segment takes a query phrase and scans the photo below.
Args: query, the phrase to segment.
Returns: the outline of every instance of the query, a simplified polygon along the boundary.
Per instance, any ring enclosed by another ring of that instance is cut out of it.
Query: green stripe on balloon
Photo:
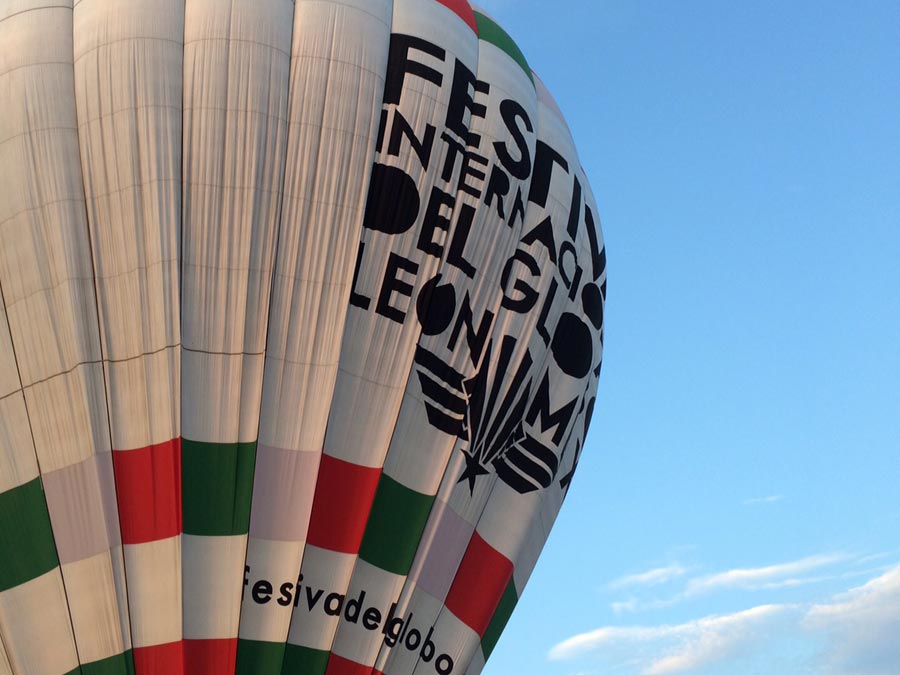
[[[0,494],[0,592],[4,591],[37,578],[57,567],[59,563],[45,498],[40,479],[36,479]]]
[[[282,670],[282,675],[324,675],[327,669],[330,652],[294,645],[287,643]]]
[[[435,498],[413,491],[386,475],[382,474],[367,524],[359,555],[362,560],[394,574],[405,576],[409,573]]]
[[[272,642],[258,641],[239,639],[238,645],[235,675],[280,675],[285,657],[285,642]]]
[[[494,45],[506,53],[522,68],[533,84],[534,80],[532,71],[523,53],[506,31],[491,18],[476,11],[475,15],[478,26],[479,39]]]
[[[513,579],[511,579],[489,624],[481,643],[485,661],[489,658],[497,643],[501,634],[509,620],[518,601],[518,597]]]
[[[184,533],[189,535],[210,536],[230,536],[247,534],[249,530],[250,510],[257,443],[206,443],[184,439],[182,443],[182,484]]]
[[[135,672],[131,649],[125,652],[99,661],[81,665],[81,675],[135,675]]]

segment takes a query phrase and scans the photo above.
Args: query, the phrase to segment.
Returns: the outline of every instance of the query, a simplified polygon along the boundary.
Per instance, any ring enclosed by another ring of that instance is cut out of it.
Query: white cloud
[[[641,597],[640,590],[673,581],[685,575],[689,570],[679,565],[657,568],[638,574],[621,577],[606,586],[610,589],[633,589],[634,594],[610,603],[610,608],[617,615],[667,608],[708,593],[737,590],[754,592],[775,591],[868,575],[882,571],[887,568],[854,569],[863,561],[874,557],[863,558],[842,553],[832,553],[812,556],[780,564],[750,568],[738,568],[688,579],[681,591],[667,598]],[[841,570],[840,563],[846,563],[850,566]]]
[[[814,605],[805,616],[804,625],[807,629],[825,634],[828,646],[823,657],[826,671],[838,675],[896,675],[900,658],[900,564],[863,585],[833,598],[831,602]]]
[[[631,597],[626,600],[616,601],[610,603],[610,607],[614,613],[621,614],[634,613],[668,608],[677,604],[682,600],[682,596],[676,596],[672,598],[663,599],[656,598],[647,600]]]
[[[651,658],[643,665],[643,675],[667,675],[684,672],[725,659],[736,651],[759,637],[758,629],[772,619],[788,610],[788,605],[764,605],[733,614],[710,616],[681,624],[652,627],[605,627],[569,638],[555,645],[549,652],[549,659],[562,660],[578,657],[604,647],[620,645],[624,643],[652,643],[662,649],[661,654]]]
[[[608,584],[608,588],[613,589],[619,589],[636,586],[654,586],[666,583],[682,576],[687,572],[687,569],[677,564],[655,568],[644,572],[625,576],[616,579]]]
[[[667,603],[688,601],[704,591],[723,589],[775,589],[869,575],[869,582],[814,604],[768,604],[732,614],[714,615],[682,623],[651,626],[607,626],[569,638],[556,644],[547,655],[554,660],[572,660],[588,655],[618,666],[611,671],[642,675],[677,675],[712,666],[725,670],[726,663],[739,664],[745,654],[750,658],[764,654],[794,653],[795,646],[803,644],[808,671],[828,675],[897,675],[900,662],[900,564],[879,568],[861,568],[861,563],[882,560],[883,555],[862,557],[836,553],[811,557],[767,567],[736,569],[689,581],[690,594],[686,591]],[[666,601],[648,602],[633,598],[612,605],[618,611],[633,611]]]
[[[831,554],[811,556],[798,560],[780,564],[753,568],[739,568],[693,579],[688,584],[685,593],[688,597],[715,590],[731,589],[760,590],[776,588],[813,582],[796,577],[819,569],[847,561],[851,557],[845,554]]]
[[[784,495],[771,495],[769,496],[757,497],[744,500],[743,504],[746,506],[753,506],[769,504],[780,502],[784,499]]]

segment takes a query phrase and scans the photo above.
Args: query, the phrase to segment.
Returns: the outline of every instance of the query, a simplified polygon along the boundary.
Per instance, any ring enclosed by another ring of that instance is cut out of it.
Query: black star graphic
[[[469,482],[470,494],[473,494],[476,480],[480,475],[488,475],[488,470],[481,465],[476,454],[469,454],[463,451],[466,458],[466,466],[458,481],[459,484],[466,480]]]

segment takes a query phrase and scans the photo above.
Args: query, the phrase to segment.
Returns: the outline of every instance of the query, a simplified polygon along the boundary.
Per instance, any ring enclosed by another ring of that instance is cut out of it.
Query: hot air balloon
[[[601,363],[607,265],[596,205],[562,115],[512,39],[488,14],[460,0],[3,0],[0,11],[0,673],[22,675],[247,675],[478,674],[520,596],[569,487],[591,418]]]

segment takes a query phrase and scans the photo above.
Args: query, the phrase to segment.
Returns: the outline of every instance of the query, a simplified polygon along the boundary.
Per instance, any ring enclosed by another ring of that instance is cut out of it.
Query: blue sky
[[[485,0],[483,4],[513,36],[565,111],[599,203],[610,264],[605,363],[588,447],[548,547],[485,673],[554,675],[798,675],[897,675],[900,662],[900,276],[900,7],[896,0],[759,2]]]

